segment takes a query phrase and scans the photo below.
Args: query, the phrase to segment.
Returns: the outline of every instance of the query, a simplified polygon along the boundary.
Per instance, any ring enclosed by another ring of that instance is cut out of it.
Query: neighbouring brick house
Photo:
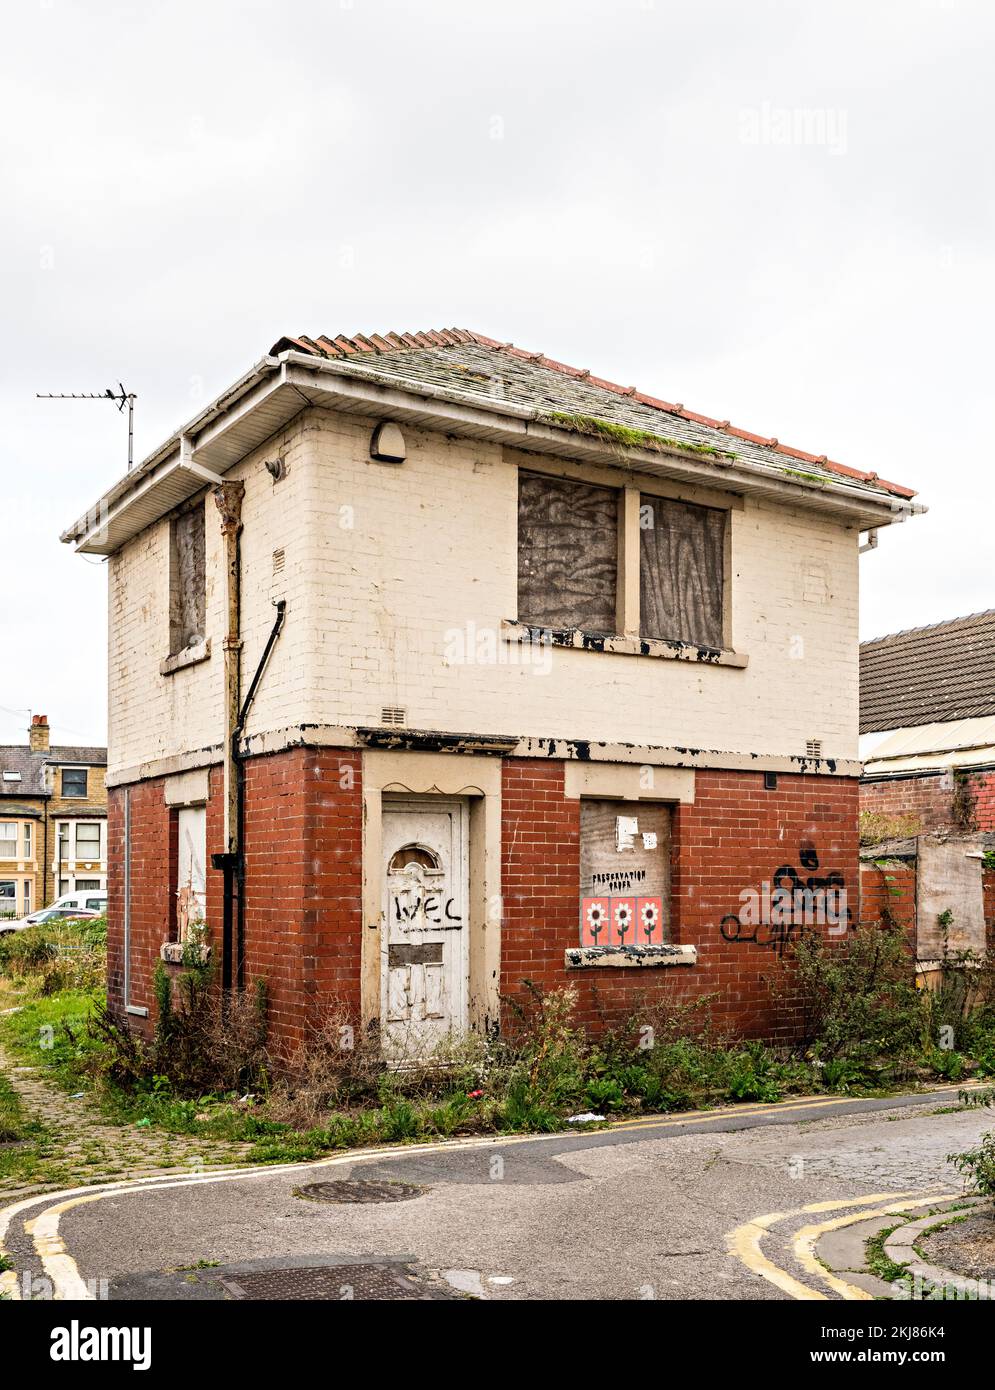
[[[857,595],[859,534],[917,510],[910,490],[472,332],[281,340],[252,370],[110,490],[62,539],[110,560],[110,1003],[140,1021],[153,1010],[152,971],[204,917],[226,989],[267,977],[274,1035],[289,1043],[334,999],[344,1000],[397,1051],[453,1030],[493,1028],[525,978],[549,988],[574,983],[585,1022],[627,1016],[644,996],[714,994],[719,1019],[752,1034],[777,1033],[764,980],[773,955],[796,930],[762,898],[771,881],[858,896]]]
[[[107,892],[106,799],[105,784],[106,748],[50,745],[50,729],[46,715],[33,715],[27,745],[0,745],[0,916],[23,916],[67,893],[91,891]]]
[[[947,828],[963,832],[995,832],[995,609],[981,613],[882,637],[860,645],[860,731],[864,773],[861,783],[861,809],[878,817],[886,830],[888,821],[906,819],[905,834]]]

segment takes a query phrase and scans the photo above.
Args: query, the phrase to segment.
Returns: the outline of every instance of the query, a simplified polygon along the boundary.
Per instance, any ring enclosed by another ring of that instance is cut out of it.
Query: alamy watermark
[[[739,141],[745,145],[784,147],[821,147],[834,156],[846,155],[847,149],[847,110],[839,108],[811,108],[775,106],[767,100],[758,107],[742,108],[739,112]]]
[[[506,640],[496,628],[478,625],[471,619],[462,628],[448,628],[443,635],[443,662],[449,666],[479,665],[486,666],[502,665],[527,667],[536,675],[548,675],[552,667],[552,634],[550,629],[526,629],[512,641]]]

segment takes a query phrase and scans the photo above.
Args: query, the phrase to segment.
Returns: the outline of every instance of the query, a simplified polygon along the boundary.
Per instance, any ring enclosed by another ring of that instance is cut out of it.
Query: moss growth
[[[859,811],[859,825],[860,845],[871,846],[887,841],[911,838],[922,833],[923,825],[921,816],[912,813],[895,815],[891,815],[881,812],[863,810]]]
[[[621,448],[641,448],[659,451],[674,450],[717,458],[736,459],[735,453],[699,443],[677,440],[592,416],[559,412],[551,412],[539,418],[545,423],[554,424],[581,434],[601,438]]]
[[[974,783],[975,779],[973,774],[959,770],[954,773],[955,784],[951,804],[951,815],[954,826],[958,830],[967,833],[978,830],[977,817],[977,795]]]
[[[781,471],[790,476],[821,486],[825,486],[830,480],[823,475],[790,468],[782,468]]]

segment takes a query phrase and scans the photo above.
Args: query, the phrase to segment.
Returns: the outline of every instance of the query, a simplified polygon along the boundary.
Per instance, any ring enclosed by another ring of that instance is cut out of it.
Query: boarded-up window
[[[581,828],[580,939],[583,946],[655,946],[670,939],[670,871],[671,815],[669,807],[655,803],[582,799],[581,805]]]
[[[176,940],[185,943],[204,920],[206,911],[206,806],[184,806],[176,811],[177,867],[175,921],[176,925]]]
[[[615,490],[523,471],[519,475],[519,506],[518,577],[519,621],[547,628],[575,628],[612,634],[616,629],[619,493]]]
[[[644,495],[640,499],[640,634],[647,638],[684,641],[719,648],[723,646],[724,545],[726,514],[720,510]]]
[[[199,643],[205,637],[205,513],[202,505],[173,518],[170,529],[170,653],[175,654]]]

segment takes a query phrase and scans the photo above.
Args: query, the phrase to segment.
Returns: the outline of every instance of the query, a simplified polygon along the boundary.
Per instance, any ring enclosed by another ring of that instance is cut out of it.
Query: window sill
[[[211,654],[211,643],[209,638],[202,642],[166,657],[160,664],[160,674],[164,676],[173,674],[179,670],[198,664],[209,659]]]
[[[659,945],[642,947],[616,947],[608,946],[568,948],[565,952],[565,964],[567,968],[656,968],[668,966],[693,966],[697,964],[697,948],[692,945]]]
[[[168,964],[180,965],[184,963],[184,954],[192,955],[192,951],[189,943],[181,942],[163,942],[160,948],[160,957],[162,961]],[[197,950],[198,956],[201,963],[206,963],[211,957],[211,946],[202,943]]]
[[[527,643],[537,646],[548,646],[677,660],[743,669],[748,665],[749,657],[743,653],[675,640],[653,639],[591,632],[580,629],[552,629],[533,626],[514,620],[504,619],[501,625],[502,637],[505,641]]]

